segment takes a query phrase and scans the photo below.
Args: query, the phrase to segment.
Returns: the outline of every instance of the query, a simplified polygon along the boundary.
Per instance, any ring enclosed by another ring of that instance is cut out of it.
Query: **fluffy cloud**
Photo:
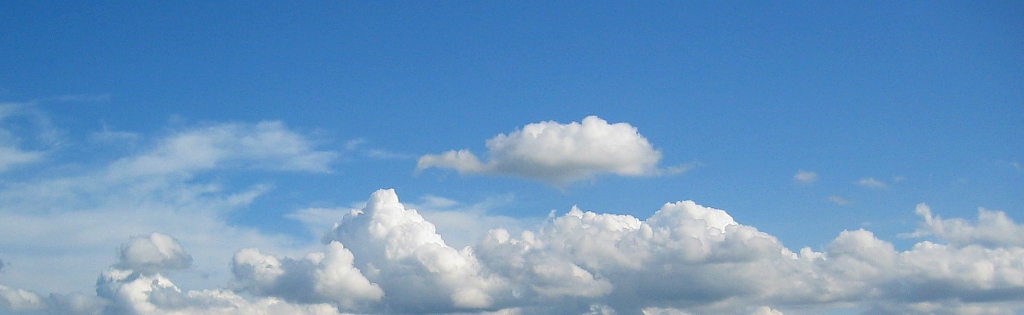
[[[0,310],[16,313],[119,314],[250,314],[428,313],[505,314],[778,314],[787,309],[820,309],[855,305],[868,314],[1011,314],[1024,308],[1024,246],[1016,243],[983,237],[977,229],[994,227],[1015,233],[1023,227],[1005,218],[1005,213],[984,210],[978,224],[938,218],[922,205],[918,209],[930,231],[949,244],[922,241],[904,252],[866,230],[843,231],[819,253],[806,247],[796,252],[787,249],[775,237],[735,221],[727,212],[686,201],[667,203],[645,221],[632,216],[589,212],[574,207],[563,215],[551,218],[538,229],[524,231],[514,238],[506,229],[494,229],[476,245],[458,250],[449,246],[418,211],[405,207],[393,190],[375,191],[362,209],[352,210],[325,235],[323,249],[298,259],[270,255],[255,247],[236,251],[232,263],[233,289],[183,290],[160,272],[187,267],[188,254],[174,238],[158,233],[134,237],[121,246],[120,261],[101,273],[94,296],[43,296],[29,291],[0,285]],[[954,224],[954,230],[934,228]]]
[[[332,302],[346,309],[358,309],[370,302],[379,301],[384,294],[380,287],[367,279],[353,265],[354,255],[339,242],[331,242],[325,246],[325,252],[309,254],[304,259],[298,260],[289,258],[281,259],[261,253],[258,249],[244,249],[235,254],[232,264],[233,274],[244,290],[256,295],[265,296],[276,296],[292,302],[309,303],[319,303]]]
[[[539,180],[557,185],[561,185],[607,173],[625,176],[638,176],[658,174],[666,171],[656,168],[662,156],[634,127],[626,123],[611,124],[595,116],[588,116],[580,123],[562,124],[552,121],[529,124],[509,134],[501,134],[486,141],[489,159],[486,163],[468,150],[450,151],[440,154],[431,154],[420,157],[417,166],[417,171],[433,167],[454,169],[461,174],[504,174]]]
[[[919,236],[932,234],[959,246],[965,246],[971,244],[979,244],[991,246],[1009,246],[1024,247],[1024,226],[1018,225],[1003,212],[987,210],[983,208],[978,208],[978,221],[976,225],[965,220],[957,218],[944,220],[939,216],[933,216],[930,208],[924,203],[917,205],[915,212],[924,219],[922,226],[914,235]]]
[[[389,310],[397,312],[433,312],[490,308],[498,297],[497,293],[507,286],[502,278],[488,274],[469,248],[457,250],[447,245],[431,223],[427,221],[415,210],[405,208],[393,190],[379,190],[372,195],[362,210],[352,212],[336,225],[325,237],[326,242],[340,242],[350,247],[355,255],[355,265],[366,273],[368,278],[379,285],[386,293],[384,300]]]
[[[163,234],[154,232],[148,236],[139,236],[133,237],[126,243],[121,246],[119,251],[120,257],[119,267],[152,273],[164,270],[176,270],[185,269],[189,267],[192,261],[192,257],[186,253],[176,240],[170,236]]]

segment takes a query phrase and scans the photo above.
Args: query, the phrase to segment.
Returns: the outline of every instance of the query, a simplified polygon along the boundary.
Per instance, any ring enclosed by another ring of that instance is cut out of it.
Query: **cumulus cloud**
[[[324,252],[310,254],[300,260],[288,258],[281,259],[261,252],[257,249],[243,249],[235,254],[232,264],[232,272],[243,289],[255,295],[277,297],[293,302],[306,303],[325,303],[332,302],[344,309],[361,309],[370,302],[381,300],[384,293],[378,285],[370,282],[360,271],[353,266],[354,255],[339,242],[330,242],[325,247]]]
[[[0,306],[12,311],[28,311],[41,310],[47,308],[42,297],[35,293],[21,289],[10,288],[0,284]]]
[[[817,173],[809,171],[799,170],[793,177],[796,182],[803,184],[811,184],[817,181],[818,177]]]
[[[167,270],[176,270],[187,269],[190,265],[192,261],[192,257],[188,255],[176,240],[170,236],[163,234],[154,232],[148,236],[136,236],[131,238],[128,243],[123,244],[120,248],[119,252],[120,256],[119,267],[152,273]]]
[[[100,273],[95,297],[81,296],[45,297],[27,290],[0,286],[0,307],[7,311],[82,314],[337,314],[342,313],[587,314],[780,314],[787,309],[823,310],[837,306],[859,306],[864,313],[895,314],[1011,314],[1024,308],[1024,248],[1018,243],[977,233],[984,228],[1009,229],[1007,233],[1018,233],[1022,227],[991,210],[975,223],[939,218],[923,205],[917,209],[924,220],[922,228],[951,243],[920,242],[904,252],[866,230],[843,231],[819,253],[807,247],[792,252],[773,236],[736,221],[727,212],[686,201],[667,203],[648,218],[590,212],[574,207],[561,216],[552,217],[537,230],[526,230],[514,236],[505,229],[493,229],[478,243],[460,250],[452,249],[419,212],[401,203],[393,190],[377,190],[361,209],[353,209],[325,235],[323,249],[296,259],[271,255],[255,247],[236,251],[231,264],[234,279],[228,289],[183,290],[160,272],[180,268],[188,254],[171,236],[157,233],[134,237],[121,246],[121,261]],[[453,205],[454,201],[433,197],[424,204]]]
[[[874,178],[869,177],[867,178],[863,178],[857,181],[856,183],[861,186],[868,188],[875,189],[883,189],[889,187],[885,182],[878,180]]]
[[[658,169],[657,165],[662,156],[634,127],[626,123],[611,124],[595,116],[588,116],[580,123],[574,122],[566,124],[551,121],[529,124],[509,134],[501,134],[486,141],[489,160],[484,162],[469,150],[454,150],[439,154],[430,154],[420,157],[417,166],[417,171],[433,167],[454,169],[461,174],[504,174],[539,180],[558,185],[562,185],[603,174],[614,174],[622,176],[635,176],[654,175],[671,171]],[[674,168],[672,172],[682,172],[687,168]]]
[[[491,308],[498,297],[497,293],[508,285],[502,278],[489,274],[476,258],[470,248],[457,250],[447,245],[431,223],[427,221],[414,209],[406,209],[393,190],[379,190],[372,195],[362,210],[353,211],[334,227],[324,238],[327,243],[337,241],[350,247],[355,255],[355,264],[361,270],[366,270],[367,278],[376,283],[386,292],[384,299],[390,309],[397,312],[435,312]]]
[[[1024,226],[1017,224],[1002,211],[993,211],[982,208],[978,208],[978,216],[977,223],[972,223],[966,220],[958,218],[950,219],[943,219],[937,215],[933,215],[930,207],[923,203],[917,205],[915,212],[925,220],[914,236],[934,235],[955,245],[962,246],[973,244],[978,244],[990,246],[1009,246],[1024,247]]]

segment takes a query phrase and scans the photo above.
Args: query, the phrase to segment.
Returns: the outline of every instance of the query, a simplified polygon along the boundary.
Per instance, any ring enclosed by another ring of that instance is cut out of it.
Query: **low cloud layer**
[[[781,314],[787,310],[817,310],[853,306],[870,314],[1012,314],[1024,309],[1024,248],[1018,241],[1024,228],[998,211],[981,210],[977,221],[939,218],[923,203],[916,211],[924,219],[919,234],[937,237],[935,241],[922,241],[904,252],[866,230],[843,231],[820,252],[807,248],[791,251],[773,236],[735,221],[727,212],[686,201],[665,204],[649,218],[589,212],[575,207],[535,229],[514,235],[503,229],[494,229],[476,244],[459,249],[449,246],[428,220],[401,202],[393,189],[373,193],[362,209],[352,210],[324,234],[322,250],[295,259],[254,248],[237,249],[231,264],[233,280],[218,289],[182,290],[165,274],[188,267],[189,255],[174,237],[159,233],[129,238],[120,248],[120,261],[100,273],[95,295],[46,295],[0,285],[0,311],[15,314],[57,313],[64,314],[380,314],[405,313],[522,314]]]
[[[433,167],[453,169],[462,174],[503,174],[538,180],[557,185],[563,185],[604,174],[613,174],[623,176],[641,176],[686,170],[682,168],[673,168],[669,170],[661,170],[656,166],[663,156],[634,127],[626,123],[611,124],[595,115],[583,118],[582,123],[574,122],[567,124],[550,121],[528,124],[520,130],[496,136],[486,141],[489,160],[484,162],[469,150],[448,151],[441,154],[430,154],[420,157],[417,166],[417,171]]]

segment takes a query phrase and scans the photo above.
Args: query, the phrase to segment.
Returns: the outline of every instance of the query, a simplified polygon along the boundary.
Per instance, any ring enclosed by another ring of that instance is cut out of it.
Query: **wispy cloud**
[[[813,183],[818,180],[818,174],[814,172],[802,170],[800,170],[792,177],[795,181],[801,184],[808,185]]]
[[[227,187],[216,178],[198,179],[203,175],[230,169],[245,171],[260,170],[314,172],[328,171],[335,153],[314,148],[310,140],[276,121],[255,124],[233,123],[187,128],[158,139],[144,139],[154,144],[151,149],[130,154],[111,163],[64,174],[35,178],[30,181],[7,181],[0,189],[0,248],[20,248],[17,252],[5,252],[4,261],[15,261],[14,267],[5,267],[4,285],[31,283],[36,288],[49,288],[58,292],[81,291],[80,285],[95,282],[96,275],[76,271],[89,270],[109,263],[108,253],[126,235],[142,235],[157,231],[178,237],[200,254],[194,270],[197,274],[212,273],[230,258],[230,252],[238,249],[239,244],[258,245],[274,249],[287,248],[295,242],[283,235],[264,235],[255,230],[229,225],[224,218],[229,212],[245,207],[270,190],[270,185],[257,182],[243,183],[237,188]],[[66,271],[59,273],[51,272],[53,268]],[[232,241],[228,242],[210,242],[215,239]]]
[[[883,189],[888,188],[888,184],[874,178],[869,177],[867,178],[863,178],[855,183],[859,185],[867,188],[876,189]]]
[[[826,198],[830,201],[838,205],[843,206],[851,205],[852,201],[837,195],[833,195]]]

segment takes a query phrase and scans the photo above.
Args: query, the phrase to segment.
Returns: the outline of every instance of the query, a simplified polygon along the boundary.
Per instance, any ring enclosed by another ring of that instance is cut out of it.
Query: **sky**
[[[0,3],[0,314],[1024,314],[1024,6],[1020,2],[882,1],[784,2],[440,2],[36,1]]]

